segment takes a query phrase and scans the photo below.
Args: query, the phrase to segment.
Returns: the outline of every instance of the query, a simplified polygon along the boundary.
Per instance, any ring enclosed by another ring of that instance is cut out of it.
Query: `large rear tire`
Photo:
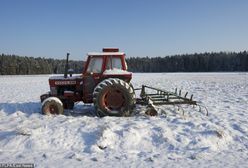
[[[42,102],[42,113],[46,115],[54,115],[63,114],[64,111],[63,104],[57,97],[50,97],[46,99]]]
[[[120,79],[116,78],[110,78],[104,80],[98,84],[94,90],[93,97],[93,101],[97,112],[101,117],[106,116],[130,116],[132,112],[132,110],[135,105],[135,95],[134,90],[131,86],[131,85],[124,81]]]

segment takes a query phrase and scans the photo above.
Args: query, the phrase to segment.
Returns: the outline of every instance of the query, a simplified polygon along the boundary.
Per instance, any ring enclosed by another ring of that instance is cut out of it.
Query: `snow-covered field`
[[[48,75],[26,76],[0,76],[0,163],[14,163],[18,162],[33,163],[38,167],[248,167],[248,73],[168,73],[148,74],[133,74],[133,84],[135,88],[145,84],[171,91],[176,87],[193,94],[195,99],[207,106],[209,113],[208,117],[204,115],[203,111],[199,113],[198,108],[184,107],[185,115],[177,108],[172,106],[161,106],[160,108],[167,112],[167,116],[163,115],[155,117],[144,116],[144,107],[137,106],[135,113],[141,113],[131,117],[120,118],[112,117],[96,118],[92,105],[77,104],[74,111],[67,111],[66,115],[52,116],[45,116],[40,114],[41,109],[39,100],[39,96],[48,90]]]

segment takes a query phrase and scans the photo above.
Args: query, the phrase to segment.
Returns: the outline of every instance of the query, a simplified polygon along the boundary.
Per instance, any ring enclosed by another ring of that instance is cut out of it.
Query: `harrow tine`
[[[190,98],[190,101],[192,101],[193,97],[193,93]]]
[[[183,117],[185,115],[185,111],[184,110],[180,105],[175,105],[178,107],[178,111],[180,111],[181,108],[182,112]]]
[[[186,98],[186,97],[188,93],[187,91],[184,97]]]
[[[209,114],[207,107],[203,105],[197,104],[198,108],[199,106],[199,110],[201,113],[201,108],[204,108],[206,112],[206,116],[210,115]]]

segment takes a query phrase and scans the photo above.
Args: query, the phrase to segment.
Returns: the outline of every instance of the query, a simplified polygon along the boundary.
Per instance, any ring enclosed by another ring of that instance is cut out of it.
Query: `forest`
[[[129,71],[134,72],[233,72],[248,71],[248,54],[247,50],[242,52],[219,52],[187,54],[175,55],[171,56],[159,57],[131,57],[127,58],[127,62]],[[41,74],[60,74],[64,73],[64,68],[66,60],[60,59],[62,60],[57,59],[36,57],[32,57],[12,55],[0,54],[0,75],[18,75]],[[77,61],[69,60],[69,67],[74,70],[74,73],[82,73],[85,61]]]
[[[130,71],[137,72],[223,72],[244,71],[248,71],[248,54],[247,50],[242,52],[220,52],[216,53],[212,52],[213,53],[188,54],[176,55],[163,57],[159,57],[151,58],[147,57],[141,58],[137,57],[133,57],[127,60],[127,62]]]
[[[63,74],[64,72],[66,60],[53,59],[49,58],[44,58],[38,57],[38,58],[22,56],[10,55],[1,54],[3,55],[0,55],[0,75],[21,75],[42,74]],[[83,71],[83,67],[84,63],[83,61],[74,61],[70,60],[69,63],[69,67],[74,70],[75,73],[79,73]]]

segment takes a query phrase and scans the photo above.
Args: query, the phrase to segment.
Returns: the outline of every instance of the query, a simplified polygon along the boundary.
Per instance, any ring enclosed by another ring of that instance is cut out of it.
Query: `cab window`
[[[122,62],[120,57],[108,57],[107,62],[106,69],[122,69]]]
[[[101,73],[102,69],[103,59],[102,57],[91,57],[90,60],[87,70],[88,73],[92,73],[90,72],[97,73]]]

